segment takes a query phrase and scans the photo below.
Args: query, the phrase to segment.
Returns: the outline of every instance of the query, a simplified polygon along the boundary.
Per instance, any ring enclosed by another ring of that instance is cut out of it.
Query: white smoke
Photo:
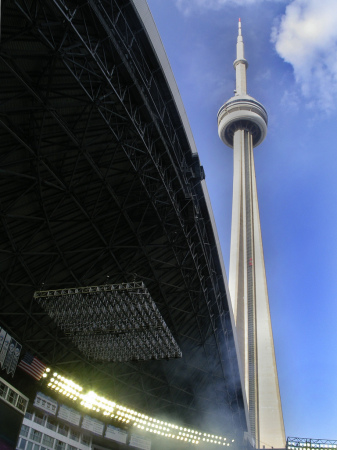
[[[278,53],[284,60],[292,65],[296,81],[300,86],[303,94],[311,107],[318,107],[327,111],[332,111],[335,107],[337,96],[337,4],[336,0],[293,0],[286,8],[285,13],[272,33],[272,40]]]

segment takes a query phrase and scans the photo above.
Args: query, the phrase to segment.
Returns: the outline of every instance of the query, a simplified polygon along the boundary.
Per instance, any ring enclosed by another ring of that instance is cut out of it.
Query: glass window
[[[82,444],[87,445],[85,446],[90,446],[90,437],[86,435],[82,435],[81,440]]]
[[[28,403],[27,400],[20,396],[18,398],[17,404],[17,408],[21,410],[21,411],[25,411],[27,404]]]
[[[64,436],[68,436],[69,428],[68,426],[63,424],[59,424],[58,431],[58,432]]]
[[[50,437],[52,436],[44,435],[43,437],[42,444],[47,446],[53,448],[54,442],[54,438]]]
[[[68,445],[67,450],[77,450],[77,448],[69,444]]]
[[[56,431],[57,427],[57,422],[53,419],[50,417],[49,416],[46,424],[46,426],[47,428],[53,431]]]
[[[16,404],[16,399],[17,401],[18,394],[11,389],[10,388],[8,389],[7,400],[8,402],[14,405]]]
[[[69,435],[70,439],[71,439],[78,442],[80,438],[80,433],[74,430],[70,429],[70,437]]]
[[[40,443],[41,442],[42,434],[42,433],[34,429],[31,429],[30,435],[30,439],[31,439],[36,442]]]
[[[25,418],[29,419],[27,420],[32,420],[33,414],[33,413],[32,409],[28,406],[28,407],[25,414]]]
[[[5,398],[6,398],[8,387],[4,383],[0,381],[0,397]]]
[[[27,443],[26,450],[39,450],[40,448],[41,447],[37,444],[33,444],[32,442],[28,441]]]
[[[55,450],[65,450],[66,444],[64,442],[60,441],[56,441],[55,446]]]
[[[20,442],[18,448],[24,450],[25,448],[25,447],[27,440],[22,438],[21,437]]]
[[[24,425],[23,424],[20,431],[20,435],[26,437],[28,437],[29,430],[30,428],[28,426]]]
[[[35,422],[41,425],[45,424],[44,423],[44,416],[43,414],[39,412],[35,412],[34,421]]]

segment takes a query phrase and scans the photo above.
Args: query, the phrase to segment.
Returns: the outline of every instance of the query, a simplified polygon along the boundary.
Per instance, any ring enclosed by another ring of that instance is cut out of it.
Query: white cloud
[[[293,66],[296,81],[300,86],[303,94],[311,107],[318,107],[329,112],[336,108],[335,104],[337,99],[337,0],[293,0],[286,8],[285,13],[272,33],[272,39],[279,55],[287,62]]]
[[[287,111],[291,111],[296,112],[299,110],[300,100],[295,90],[289,91],[290,90],[285,90],[281,99],[281,104]]]

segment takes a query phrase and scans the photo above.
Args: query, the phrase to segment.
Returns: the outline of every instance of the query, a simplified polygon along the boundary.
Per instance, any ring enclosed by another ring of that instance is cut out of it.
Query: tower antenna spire
[[[244,56],[244,44],[242,35],[241,24],[241,20],[239,17],[238,27],[238,31],[236,51],[236,59],[233,64],[236,71],[236,95],[243,95],[247,94],[246,71],[248,67],[248,63]]]

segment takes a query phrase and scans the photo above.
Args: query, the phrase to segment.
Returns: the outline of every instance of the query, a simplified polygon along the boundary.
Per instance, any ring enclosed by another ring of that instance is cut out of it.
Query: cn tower
[[[218,113],[218,132],[222,141],[234,151],[234,167],[229,284],[237,333],[243,378],[249,414],[249,434],[251,442],[256,448],[285,448],[285,435],[273,339],[264,261],[259,213],[253,150],[266,138],[268,117],[265,108],[256,100],[247,94],[246,72],[248,63],[244,55],[244,45],[241,30],[241,22],[239,18],[237,44],[237,55],[234,65],[236,73],[236,86],[235,95],[222,106]]]

